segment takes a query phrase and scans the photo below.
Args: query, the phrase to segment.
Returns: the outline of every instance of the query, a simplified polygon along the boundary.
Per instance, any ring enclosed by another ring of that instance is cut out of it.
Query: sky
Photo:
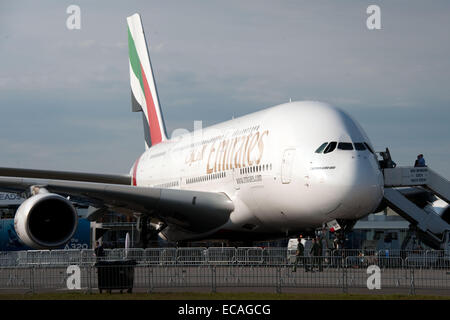
[[[200,120],[206,126],[292,100],[316,100],[332,104],[348,112],[366,131],[377,151],[389,148],[394,161],[399,165],[413,165],[416,155],[422,152],[430,167],[450,180],[450,1],[288,1],[242,0],[213,1],[188,0],[178,1],[21,1],[4,0],[0,5],[0,166],[108,173],[128,173],[135,159],[145,150],[141,114],[131,112],[126,17],[136,12],[141,13],[168,134],[179,128],[193,130],[194,122]],[[65,10],[74,3],[80,7],[80,29],[69,30],[65,24],[70,15]],[[366,23],[370,15],[366,11],[370,5],[379,5],[381,30],[369,30]]]

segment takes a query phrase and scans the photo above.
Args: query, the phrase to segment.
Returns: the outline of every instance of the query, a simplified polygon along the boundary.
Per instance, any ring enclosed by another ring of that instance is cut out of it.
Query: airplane
[[[345,230],[357,220],[377,211],[383,199],[383,176],[371,142],[361,126],[344,111],[328,104],[315,101],[300,101],[285,103],[169,139],[167,135],[140,15],[136,13],[127,19],[132,112],[142,112],[145,150],[135,161],[128,174],[117,175],[15,168],[0,168],[0,190],[24,193],[29,197],[18,209],[15,218],[15,229],[21,240],[30,247],[47,249],[58,247],[72,237],[77,225],[76,213],[71,201],[80,200],[92,206],[91,218],[96,219],[110,210],[137,217],[143,234],[155,233],[165,240],[182,242],[204,239],[258,240],[269,239],[316,230],[331,222],[336,223]]]

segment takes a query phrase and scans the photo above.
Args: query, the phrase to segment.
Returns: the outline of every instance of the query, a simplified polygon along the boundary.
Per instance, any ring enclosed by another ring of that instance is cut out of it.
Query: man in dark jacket
[[[314,268],[317,263],[318,267],[318,268],[321,273],[323,270],[321,258],[322,254],[322,241],[317,236],[314,240],[313,238],[313,243],[310,252],[310,254],[313,255],[313,264],[311,268],[311,271],[314,272]]]
[[[96,245],[94,252],[96,256],[97,260],[98,261],[104,258],[101,257],[104,257],[105,254],[103,246],[97,240]]]
[[[296,259],[293,267],[292,272],[296,272],[297,265],[299,261],[301,262],[305,269],[305,271],[309,271],[306,262],[305,264],[304,253],[304,246],[302,242],[302,235],[299,235],[298,240],[296,255]]]

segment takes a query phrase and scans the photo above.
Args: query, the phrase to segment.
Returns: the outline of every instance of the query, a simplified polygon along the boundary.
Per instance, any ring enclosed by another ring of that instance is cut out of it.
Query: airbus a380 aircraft
[[[214,238],[225,239],[268,239],[314,229],[335,219],[344,225],[374,212],[383,198],[383,178],[370,141],[360,126],[350,117],[339,109],[323,103],[308,101],[286,103],[171,139],[167,137],[140,16],[136,14],[127,18],[128,26],[129,61],[133,111],[143,113],[146,150],[134,163],[128,175],[114,175],[7,168],[0,168],[0,186],[3,190],[27,193],[29,197],[18,209],[15,219],[15,228],[22,241],[35,248],[50,248],[59,246],[69,240],[76,229],[77,217],[70,200],[81,199],[97,209],[91,217],[96,217],[110,210],[138,216],[144,222],[142,228],[151,227],[163,238],[174,241]]]

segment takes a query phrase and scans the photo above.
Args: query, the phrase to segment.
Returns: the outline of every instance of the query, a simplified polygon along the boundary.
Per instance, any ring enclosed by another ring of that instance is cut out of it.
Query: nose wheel
[[[335,232],[335,236],[336,238],[337,244],[339,247],[340,248],[344,248],[345,240],[346,240],[346,236],[345,232],[341,229],[341,230]]]
[[[347,234],[352,231],[353,228],[357,221],[358,220],[349,220],[337,219],[339,220],[334,220],[326,224],[326,228],[323,229],[327,229],[335,235],[335,246],[337,246],[340,248],[344,248],[346,237]]]

